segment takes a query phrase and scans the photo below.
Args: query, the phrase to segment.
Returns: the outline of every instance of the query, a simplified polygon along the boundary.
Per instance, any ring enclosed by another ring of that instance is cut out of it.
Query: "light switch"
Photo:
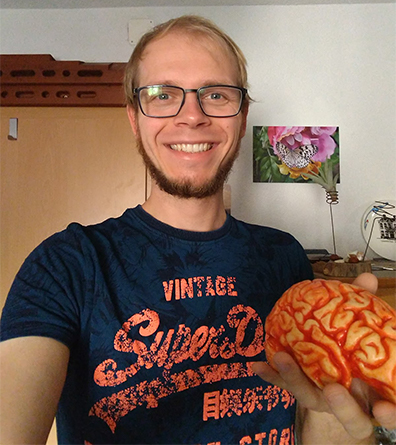
[[[17,140],[18,138],[18,119],[16,118],[10,118],[9,121],[9,127],[8,140]]]

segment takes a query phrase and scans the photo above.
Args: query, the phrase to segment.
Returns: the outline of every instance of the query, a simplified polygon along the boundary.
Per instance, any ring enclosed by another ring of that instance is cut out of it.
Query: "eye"
[[[208,95],[208,98],[214,100],[218,100],[223,99],[223,95],[219,92],[213,92]]]
[[[232,100],[231,95],[232,97],[233,91],[225,87],[207,87],[201,91],[201,100],[210,103],[216,103],[216,105],[224,104]]]
[[[202,99],[207,101],[210,100],[217,101],[226,99],[223,93],[223,92],[216,90],[211,90],[207,91],[204,91],[206,92],[202,95]]]
[[[165,100],[169,99],[169,94],[163,93],[162,93],[157,96],[155,97],[160,100]]]
[[[158,87],[156,86],[148,89],[147,92],[148,99],[151,101],[157,101],[155,100],[162,101],[167,101],[171,99],[172,99],[172,91],[168,91],[162,87]]]

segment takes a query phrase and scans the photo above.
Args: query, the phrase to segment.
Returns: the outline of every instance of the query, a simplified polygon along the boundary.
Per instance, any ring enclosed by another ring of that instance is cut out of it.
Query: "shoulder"
[[[247,246],[247,256],[260,262],[262,268],[265,261],[273,265],[277,265],[279,275],[288,270],[292,270],[297,282],[303,279],[312,279],[312,269],[303,247],[295,237],[289,233],[275,228],[248,223],[241,221],[235,219],[236,233],[243,238],[244,242]]]
[[[90,249],[95,249],[95,245],[100,245],[106,239],[115,238],[122,232],[122,228],[130,225],[129,211],[118,217],[110,218],[106,220],[95,224],[85,225],[75,222],[70,223],[65,229],[55,233],[47,238],[37,246],[32,253],[34,255],[41,255],[46,252],[51,251],[62,253],[66,256],[76,252],[87,254]]]
[[[238,231],[248,236],[265,241],[271,244],[283,246],[292,245],[300,245],[296,238],[291,234],[287,232],[271,227],[255,224],[245,222],[234,218],[235,226]]]

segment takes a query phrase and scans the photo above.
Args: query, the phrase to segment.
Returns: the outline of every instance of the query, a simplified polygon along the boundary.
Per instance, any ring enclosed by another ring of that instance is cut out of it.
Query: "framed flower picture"
[[[340,167],[339,152],[339,127],[305,127],[297,126],[293,127],[277,126],[253,126],[253,182],[301,183],[327,181],[339,182]]]

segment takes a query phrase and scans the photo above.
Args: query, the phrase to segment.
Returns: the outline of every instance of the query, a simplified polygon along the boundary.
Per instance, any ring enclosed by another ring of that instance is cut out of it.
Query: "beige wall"
[[[213,19],[238,42],[248,58],[251,92],[255,101],[249,114],[247,134],[244,140],[240,157],[230,178],[233,214],[250,222],[275,226],[293,233],[306,248],[332,248],[329,214],[322,188],[311,184],[253,184],[252,179],[252,125],[335,125],[340,127],[341,165],[340,203],[334,208],[338,253],[344,254],[354,250],[365,250],[360,224],[364,211],[375,199],[394,199],[396,195],[396,146],[394,134],[396,109],[396,30],[395,25],[396,3],[385,3],[279,6],[134,7],[128,8],[25,10],[1,10],[0,53],[51,53],[56,59],[96,62],[127,61],[133,48],[128,41],[128,21],[137,18],[148,18],[157,23],[183,13],[197,13]]]

